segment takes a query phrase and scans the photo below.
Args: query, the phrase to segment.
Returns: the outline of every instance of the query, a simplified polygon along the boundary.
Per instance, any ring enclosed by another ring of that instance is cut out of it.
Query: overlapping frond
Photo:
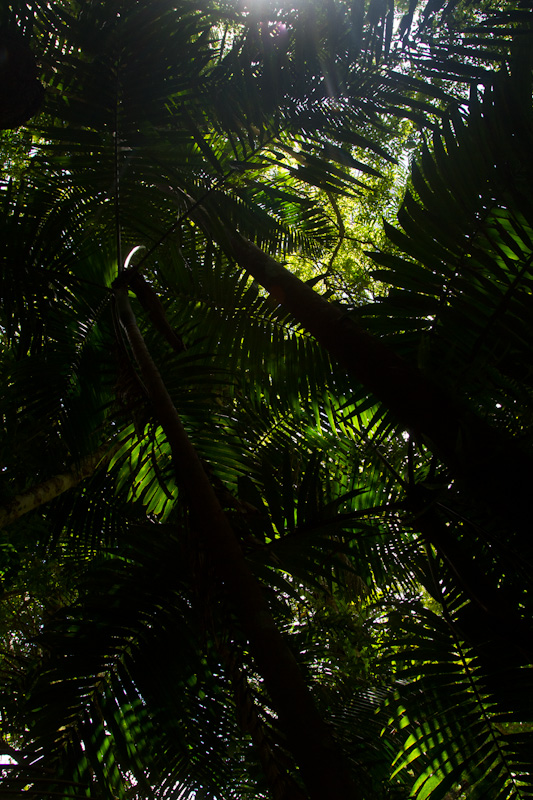
[[[6,792],[32,791],[35,796],[151,797],[302,797],[302,776],[238,615],[179,483],[176,457],[115,308],[118,275],[144,341],[224,514],[309,685],[309,694],[328,721],[366,797],[443,797],[452,790],[470,797],[525,798],[531,796],[530,613],[526,535],[486,513],[415,436],[401,432],[389,409],[348,378],[298,321],[233,264],[223,246],[227,231],[238,230],[270,253],[318,261],[335,244],[338,222],[323,198],[358,196],[390,155],[386,142],[400,117],[434,134],[412,171],[410,190],[398,215],[402,230],[387,226],[392,252],[375,254],[377,277],[391,288],[381,302],[356,309],[370,329],[510,438],[529,448],[531,331],[529,323],[533,230],[529,197],[531,157],[530,69],[519,39],[527,39],[531,14],[510,4],[496,13],[451,2],[428,2],[417,26],[418,55],[408,50],[418,6],[411,2],[395,38],[395,3],[310,3],[251,9],[212,2],[48,2],[11,3],[7,21],[33,35],[47,92],[42,112],[25,134],[6,133],[1,223],[5,247],[1,258],[2,502],[108,448],[91,477],[14,524],[0,560],[5,593],[28,594],[35,609],[31,641],[2,627],[6,681],[0,696],[2,721],[15,763],[2,766]],[[58,578],[55,608],[28,569],[30,547]],[[463,87],[475,80],[469,100]]]

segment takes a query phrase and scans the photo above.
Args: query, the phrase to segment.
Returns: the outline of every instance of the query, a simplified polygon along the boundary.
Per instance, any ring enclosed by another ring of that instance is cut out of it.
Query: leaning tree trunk
[[[452,399],[444,389],[398,355],[379,339],[366,331],[341,309],[328,301],[255,245],[238,234],[225,230],[221,244],[232,257],[312,334],[352,375],[395,415],[400,423],[423,439],[424,443],[447,465],[458,479],[489,508],[497,512],[504,520],[513,522],[519,531],[526,525],[528,535],[531,514],[530,489],[533,479],[533,461],[513,440],[507,439],[466,408]],[[210,224],[202,212],[201,223]]]
[[[122,279],[116,282],[115,295],[119,316],[157,418],[164,431],[170,446],[177,479],[185,493],[193,521],[211,555],[213,564],[247,638],[258,670],[262,677],[290,749],[299,768],[309,796],[313,800],[355,800],[360,796],[336,747],[329,729],[319,714],[293,654],[276,625],[259,584],[248,566],[239,543],[221,506],[198,456],[186,433],[161,376],[148,351],[129,301],[126,287],[127,273],[123,273]]]
[[[31,487],[24,492],[16,495],[7,503],[0,507],[0,529],[10,525],[21,517],[39,507],[50,502],[91,476],[100,468],[105,467],[122,443],[113,445],[108,443],[84,458],[70,470],[56,475]]]

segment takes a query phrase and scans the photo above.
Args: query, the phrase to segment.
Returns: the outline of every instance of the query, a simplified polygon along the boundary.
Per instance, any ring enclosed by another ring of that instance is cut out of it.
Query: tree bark
[[[296,320],[326,348],[332,357],[340,363],[366,388],[393,413],[405,428],[417,434],[434,453],[451,469],[452,473],[486,505],[507,520],[512,520],[520,528],[526,524],[529,532],[530,510],[530,488],[533,482],[533,461],[513,439],[507,439],[451,397],[444,389],[398,355],[376,337],[368,333],[340,308],[329,302],[255,245],[241,236],[226,229],[221,243],[232,257],[264,287],[278,303],[292,313]]]
[[[170,445],[178,482],[185,492],[193,521],[209,551],[213,564],[233,606],[250,646],[250,650],[267,689],[311,800],[357,800],[360,796],[336,747],[329,729],[320,716],[294,656],[276,625],[259,584],[248,566],[239,543],[221,506],[198,456],[185,431],[159,372],[150,355],[138,326],[124,285],[116,285],[115,294],[119,316],[151,401],[156,417],[161,424]]]
[[[7,504],[0,508],[0,529],[7,526],[31,511],[49,502],[80,483],[84,479],[91,476],[98,467],[108,463],[116,448],[105,445],[92,454],[83,459],[78,466],[67,472],[56,475],[17,495]]]

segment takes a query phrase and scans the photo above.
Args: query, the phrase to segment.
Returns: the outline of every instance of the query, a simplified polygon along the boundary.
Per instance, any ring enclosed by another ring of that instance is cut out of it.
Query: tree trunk
[[[310,798],[314,800],[355,800],[360,796],[336,747],[329,729],[316,710],[312,696],[303,678],[295,658],[276,625],[258,582],[248,566],[239,543],[221,506],[198,456],[187,435],[158,370],[149,353],[132,311],[125,286],[117,286],[115,293],[119,315],[156,415],[169,441],[178,482],[185,492],[193,522],[203,539],[219,577],[229,597],[248,641],[259,672],[263,678],[289,747],[299,768]]]
[[[452,470],[453,474],[485,504],[507,520],[512,520],[520,528],[530,521],[530,488],[533,482],[533,464],[531,458],[512,440],[504,438],[481,419],[451,398],[445,390],[399,356],[380,340],[363,329],[340,308],[326,300],[259,248],[239,235],[225,230],[222,244],[241,266],[247,271],[323,345],[353,376],[393,413],[405,428],[419,435],[430,449]],[[510,500],[506,487],[513,493]]]
[[[78,466],[67,472],[56,475],[47,480],[36,485],[12,498],[10,502],[0,508],[0,529],[7,526],[31,511],[49,502],[80,483],[84,479],[91,476],[99,467],[107,464],[119,446],[112,447],[105,445],[82,460]]]

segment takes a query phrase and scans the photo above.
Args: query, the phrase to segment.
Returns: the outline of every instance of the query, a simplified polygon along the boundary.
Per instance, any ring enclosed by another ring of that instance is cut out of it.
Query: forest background
[[[267,798],[276,800],[533,797],[531,450],[533,225],[532,14],[529,3],[361,0],[236,1],[235,0],[13,2],[0,11],[1,293],[0,651],[1,793],[11,798]]]

